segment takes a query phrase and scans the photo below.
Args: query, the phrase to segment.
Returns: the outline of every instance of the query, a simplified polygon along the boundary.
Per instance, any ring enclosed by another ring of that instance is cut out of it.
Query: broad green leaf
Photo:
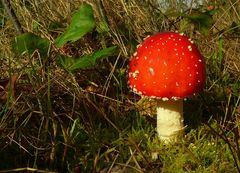
[[[72,57],[68,57],[64,56],[60,58],[60,63],[65,69],[70,71],[72,72],[79,69],[84,69],[91,68],[95,66],[99,60],[106,58],[109,56],[110,56],[114,55],[117,49],[117,47],[115,46],[111,46],[113,47],[105,48],[103,49],[95,52],[95,53],[88,55],[86,55],[82,57],[76,59]]]
[[[87,33],[93,30],[95,26],[95,21],[92,7],[88,4],[84,3],[76,12],[73,16],[70,24],[64,33],[59,36],[55,41],[55,42],[58,47],[62,47],[65,43],[69,42],[73,42],[78,40],[79,39]]]
[[[185,17],[189,20],[190,23],[194,24],[194,27],[202,34],[206,36],[208,35],[211,28],[214,22],[214,21],[211,14],[208,12],[201,12],[197,10],[194,11],[189,15]]]
[[[16,37],[12,43],[12,47],[14,52],[19,55],[23,55],[26,54],[31,55],[34,51],[38,50],[41,56],[42,57],[46,57],[48,54],[48,52],[50,44],[49,40],[42,38],[41,37],[36,35],[32,33],[25,33]]]
[[[212,10],[210,10],[203,12],[199,9],[192,9],[190,14],[183,13],[177,12],[173,12],[166,15],[169,17],[183,17],[183,18],[180,22],[180,26],[179,30],[180,32],[184,32],[187,29],[192,25],[194,26],[194,29],[198,30],[200,33],[206,36],[209,35],[209,32],[213,24],[214,24],[213,15],[219,11],[214,9]]]
[[[58,63],[62,65],[64,69],[68,70],[69,67],[75,63],[75,58],[73,57],[62,55],[58,56],[59,60],[58,59]]]

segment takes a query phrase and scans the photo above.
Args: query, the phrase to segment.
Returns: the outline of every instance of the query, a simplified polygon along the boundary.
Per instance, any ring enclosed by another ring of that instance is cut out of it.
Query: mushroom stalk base
[[[183,134],[183,109],[183,100],[178,100],[176,101],[170,100],[168,101],[158,101],[157,110],[157,132],[160,140],[162,140],[167,143],[174,142],[178,139],[177,138]]]

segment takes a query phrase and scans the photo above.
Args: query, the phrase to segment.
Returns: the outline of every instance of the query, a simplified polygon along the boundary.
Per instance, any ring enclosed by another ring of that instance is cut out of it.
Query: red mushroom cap
[[[177,33],[173,32],[164,32],[152,36],[145,39],[143,43],[139,45],[136,52],[132,57],[129,64],[128,80],[130,88],[136,93],[142,95],[151,97],[155,97],[167,99],[174,99],[183,98],[198,92],[203,88],[205,81],[205,66],[204,62],[203,57],[198,50],[195,44],[187,37],[182,34]]]

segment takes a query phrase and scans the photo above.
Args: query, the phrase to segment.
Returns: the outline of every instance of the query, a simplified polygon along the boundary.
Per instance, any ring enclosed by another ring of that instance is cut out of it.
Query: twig
[[[0,170],[0,173],[16,172],[20,172],[25,171],[23,172],[28,171],[43,173],[57,173],[57,172],[41,170],[33,168],[25,167],[27,168],[19,168],[8,170]]]
[[[9,1],[7,0],[1,0],[1,2],[4,7],[4,8],[6,11],[8,15],[8,16],[12,22],[16,31],[18,34],[22,34],[23,32],[23,30],[19,21],[15,13],[11,7],[11,5]]]

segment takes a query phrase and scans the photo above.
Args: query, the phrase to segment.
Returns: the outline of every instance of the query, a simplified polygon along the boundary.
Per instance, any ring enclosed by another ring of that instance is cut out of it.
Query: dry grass
[[[186,34],[191,36],[198,46],[206,59],[208,78],[204,92],[200,95],[187,101],[185,111],[188,115],[186,122],[189,126],[185,139],[174,146],[165,147],[154,137],[154,118],[145,115],[150,111],[141,108],[143,100],[129,92],[125,77],[128,60],[138,43],[142,41],[147,35],[168,30],[174,31],[179,28],[182,18],[178,16],[170,15],[167,10],[155,8],[156,2],[141,1],[133,0],[128,1],[122,0],[114,1],[88,0],[94,9],[98,30],[101,22],[107,22],[109,31],[95,36],[92,32],[76,43],[70,44],[73,55],[81,55],[91,53],[100,48],[116,44],[119,48],[119,53],[116,57],[105,60],[92,69],[80,70],[76,74],[71,74],[62,69],[57,63],[58,50],[52,47],[47,64],[38,53],[28,56],[15,56],[11,49],[11,40],[17,35],[9,19],[1,30],[0,48],[1,79],[7,79],[17,76],[14,99],[1,99],[0,141],[0,164],[5,170],[9,169],[30,167],[44,170],[82,172],[111,172],[111,170],[141,172],[176,172],[176,170],[184,172],[220,172],[237,172],[240,160],[239,156],[240,110],[239,104],[240,98],[240,85],[239,81],[240,65],[239,37],[240,29],[240,1],[229,1],[225,4],[208,2],[201,8],[205,9],[212,4],[218,11],[213,17],[214,23],[209,36],[204,36],[191,27],[186,30]],[[33,0],[13,0],[11,3],[20,21],[25,32],[32,32],[48,39],[53,43],[55,38],[60,34],[69,23],[73,12],[84,2],[80,0],[61,0],[57,1],[45,0],[41,1]],[[157,160],[152,160],[151,155],[155,151],[161,154]],[[181,6],[172,6],[176,8],[180,10]],[[231,27],[234,21],[237,26]],[[196,115],[200,117],[196,121]]]

